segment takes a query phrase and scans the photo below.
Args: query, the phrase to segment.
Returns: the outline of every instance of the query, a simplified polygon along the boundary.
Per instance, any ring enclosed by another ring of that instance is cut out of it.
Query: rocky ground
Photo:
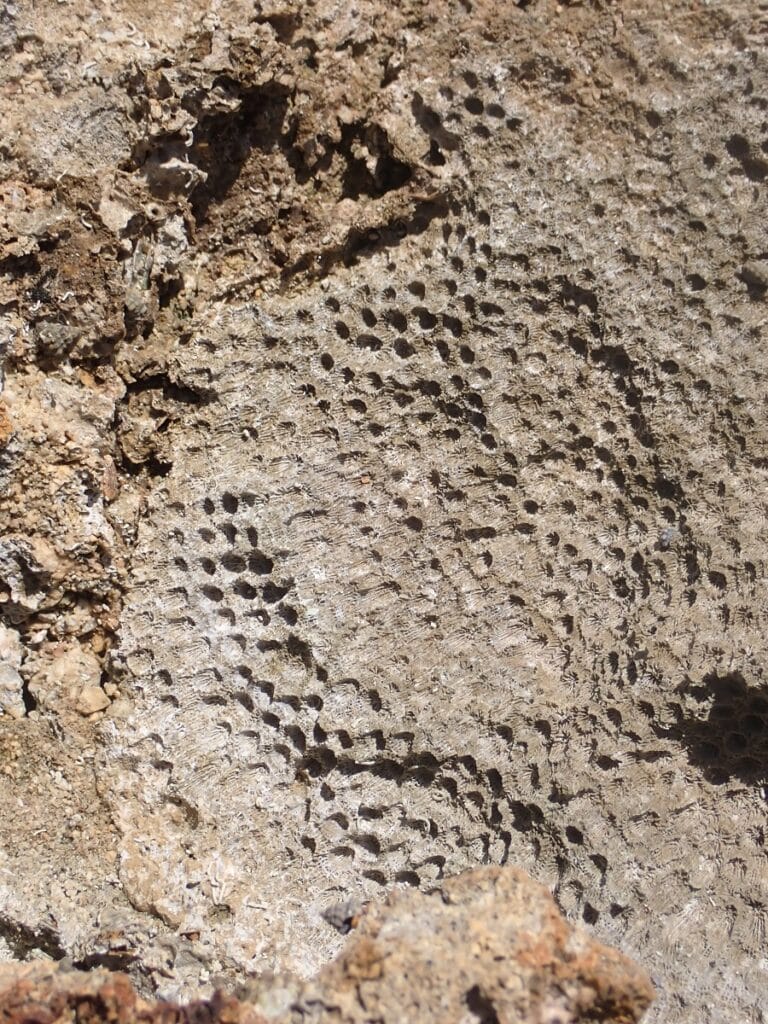
[[[6,1024],[107,1021],[132,1022],[221,1022],[225,1024],[307,1024],[397,1024],[428,1021],[438,1024],[512,1022],[519,1024],[584,1024],[598,1020],[608,1024],[635,1024],[654,994],[645,974],[623,956],[600,945],[581,928],[567,925],[547,890],[513,868],[482,868],[450,880],[433,893],[395,892],[384,902],[347,916],[347,907],[339,910],[338,924],[355,929],[341,956],[307,982],[290,975],[267,975],[240,984],[235,995],[216,992],[210,999],[181,1006],[140,999],[124,974],[111,974],[99,967],[86,974],[67,965],[0,965],[0,1019]],[[456,957],[456,936],[472,936]]]
[[[402,2],[50,2],[17,0],[0,11],[0,337],[3,379],[0,401],[0,949],[7,959],[45,958],[128,969],[144,994],[192,1000],[268,971],[315,976],[343,944],[322,911],[350,900],[375,906],[394,890],[429,891],[476,865],[520,864],[551,889],[565,915],[643,964],[659,991],[649,1021],[762,1022],[768,999],[765,953],[767,732],[765,548],[768,85],[765,6],[754,2]]]

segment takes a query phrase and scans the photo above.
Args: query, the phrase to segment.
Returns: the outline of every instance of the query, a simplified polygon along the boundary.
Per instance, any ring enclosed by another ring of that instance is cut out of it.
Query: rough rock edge
[[[385,903],[370,907],[354,922],[359,926],[339,957],[305,984],[292,977],[261,977],[240,990],[240,999],[217,990],[211,999],[180,1006],[169,1002],[147,1002],[138,996],[126,975],[99,968],[87,974],[51,964],[0,965],[0,1021],[4,1024],[112,1021],[118,1024],[137,1022],[221,1022],[225,1024],[293,1024],[303,1021],[357,1024],[415,1021],[437,1024],[462,1021],[574,1024],[579,1021],[625,1024],[639,1021],[654,995],[646,974],[624,956],[599,944],[582,929],[568,926],[546,889],[515,868],[483,868],[453,878],[432,893],[394,892]]]

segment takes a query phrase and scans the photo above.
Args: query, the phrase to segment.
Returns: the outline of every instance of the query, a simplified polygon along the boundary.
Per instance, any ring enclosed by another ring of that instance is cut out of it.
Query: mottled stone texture
[[[302,1021],[362,1024],[429,1021],[438,1024],[490,1022],[552,1024],[599,1020],[608,1024],[625,1024],[639,1020],[653,996],[646,974],[619,954],[600,945],[581,928],[568,927],[546,890],[517,869],[485,868],[453,878],[428,895],[399,892],[369,909],[339,957],[299,991],[284,1018],[294,1024]]]
[[[567,925],[547,891],[517,869],[485,868],[454,878],[429,895],[409,891],[396,893],[363,914],[340,956],[308,983],[290,977],[263,978],[242,989],[239,1000],[217,993],[209,1000],[182,1006],[139,999],[126,976],[98,969],[89,974],[55,969],[48,965],[0,966],[0,1023],[5,1024],[96,1024],[101,1021],[123,1024],[247,1024],[297,1024],[302,1021],[317,1024],[472,1024],[575,1024],[598,1021],[602,1024],[631,1024],[638,1021],[653,995],[646,975],[623,956],[600,945],[582,929]]]
[[[144,991],[187,1001],[264,970],[314,976],[343,943],[322,914],[333,904],[375,904],[408,887],[424,892],[475,866],[519,864],[550,888],[564,914],[641,962],[660,990],[649,1019],[694,1024],[762,1021],[768,995],[765,957],[768,688],[766,353],[768,128],[765,12],[753,1],[530,2],[193,0],[15,1],[0,10],[0,339],[4,369],[0,410],[0,955],[125,964]]]
[[[0,965],[0,1021],[4,1024],[123,1024],[265,1024],[264,1019],[247,1005],[217,993],[210,999],[181,1006],[167,1002],[150,1002],[138,996],[127,975],[97,969],[87,973],[38,963],[25,965]]]

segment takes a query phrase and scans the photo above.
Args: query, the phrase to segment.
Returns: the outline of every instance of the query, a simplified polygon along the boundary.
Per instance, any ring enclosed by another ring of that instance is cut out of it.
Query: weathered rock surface
[[[293,1004],[281,1019],[295,1023],[302,1021],[362,1024],[430,1021],[439,1024],[465,1022],[535,1022],[545,1024],[598,1020],[615,1024],[639,1020],[652,998],[652,989],[645,974],[620,955],[601,946],[581,928],[568,927],[546,890],[517,869],[479,869],[450,880],[429,895],[399,891],[363,914],[360,925],[338,958],[298,991]]]
[[[165,1002],[150,1002],[139,997],[126,975],[98,969],[88,973],[74,970],[58,969],[52,965],[39,963],[21,966],[0,964],[0,1020],[5,1024],[137,1024],[247,1024],[264,1024],[264,1020],[244,1004],[217,994],[210,999],[180,1006]]]
[[[644,963],[661,992],[651,1020],[761,1022],[768,995],[765,955],[768,605],[765,593],[767,211],[765,13],[754,3],[453,2],[251,3],[14,0],[0,12],[0,332],[4,375],[0,409],[0,772],[0,954],[124,958],[144,989],[187,1000],[210,991],[210,979],[270,970],[315,975],[342,942],[321,918],[329,903],[382,899],[392,886],[426,889],[473,865],[519,863],[551,888],[565,913]]]
[[[242,988],[241,1002],[217,993],[211,1000],[181,1007],[138,999],[125,976],[95,970],[91,974],[53,969],[48,965],[0,968],[0,1020],[5,1024],[114,1021],[123,1024],[141,1021],[204,1021],[240,1024],[314,1022],[325,1024],[454,1024],[460,1021],[508,1024],[577,1024],[582,1021],[623,1024],[639,1021],[654,994],[645,974],[623,956],[603,947],[580,928],[567,925],[546,890],[516,869],[479,869],[449,881],[429,895],[402,891],[363,912],[341,955],[308,983],[292,977],[261,978]]]

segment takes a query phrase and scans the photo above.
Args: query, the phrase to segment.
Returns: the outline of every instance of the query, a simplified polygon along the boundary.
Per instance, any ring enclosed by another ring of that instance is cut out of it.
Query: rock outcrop
[[[322,917],[330,905],[380,904],[394,890],[428,891],[470,868],[518,864],[550,889],[567,917],[644,965],[660,992],[648,1019],[692,1024],[759,1023],[768,998],[765,960],[768,605],[766,598],[766,302],[768,287],[765,14],[755,2],[490,0],[255,0],[66,0],[56,4],[14,0],[0,9],[0,817],[0,956],[123,964],[143,993],[186,1004],[264,970],[317,978],[343,943]]]
[[[47,964],[36,963],[21,966],[0,964],[0,1020],[5,1024],[124,1024],[265,1024],[264,1019],[236,999],[223,997],[218,993],[208,1000],[202,1000],[183,1006],[161,1001],[157,1002],[141,999],[127,975],[102,969],[86,972],[63,969]]]
[[[626,1024],[640,1019],[653,995],[647,976],[622,956],[600,945],[581,928],[573,928],[564,921],[547,891],[517,869],[478,869],[449,880],[433,893],[399,892],[364,913],[360,924],[338,958],[300,989],[284,1020],[291,1023],[336,1021],[340,1024],[371,1024],[375,1021],[450,1024],[460,1021],[553,1024],[598,1020],[607,1024]]]
[[[631,1024],[640,1020],[653,995],[646,974],[621,955],[600,945],[583,930],[567,925],[544,888],[516,869],[479,869],[448,881],[434,893],[401,892],[362,912],[341,955],[308,983],[292,977],[262,978],[242,987],[239,1000],[217,992],[211,999],[182,1006],[139,999],[125,975],[111,975],[100,968],[89,974],[42,965],[0,968],[0,1023],[5,1024],[96,1024],[103,1021],[118,1024],[268,1024],[458,1024],[581,1024]]]

